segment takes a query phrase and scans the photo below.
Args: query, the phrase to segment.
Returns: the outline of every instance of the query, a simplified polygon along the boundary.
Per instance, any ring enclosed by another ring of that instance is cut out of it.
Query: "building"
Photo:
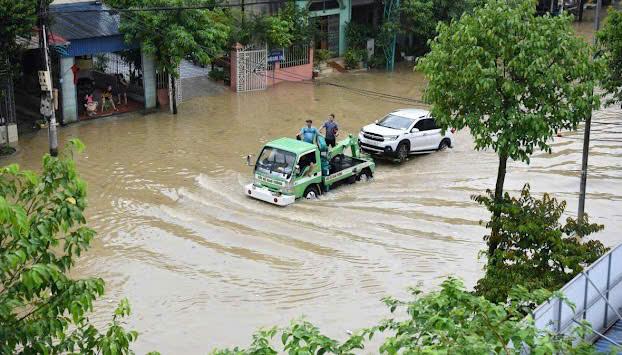
[[[318,26],[318,39],[315,44],[315,49],[328,49],[334,54],[340,56],[344,54],[347,48],[346,37],[346,30],[348,22],[353,21],[364,24],[377,25],[379,21],[380,10],[383,6],[379,1],[373,0],[296,0],[298,6],[307,8],[310,12],[311,17],[316,18]]]
[[[55,87],[60,90],[59,121],[65,124],[109,112],[113,109],[106,105],[108,101],[102,99],[108,86],[113,87],[113,91],[127,91],[129,103],[123,107],[125,112],[139,108],[148,110],[156,107],[156,74],[154,59],[142,52],[138,44],[127,44],[119,30],[120,16],[109,11],[107,7],[98,1],[53,3],[50,7],[51,26],[49,31],[65,39],[66,45],[54,46]],[[94,115],[86,110],[86,97],[90,93],[95,101],[100,105]],[[120,89],[119,83],[122,76],[129,84]]]

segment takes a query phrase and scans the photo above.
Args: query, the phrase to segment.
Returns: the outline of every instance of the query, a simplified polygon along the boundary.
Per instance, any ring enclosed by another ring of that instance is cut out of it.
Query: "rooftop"
[[[421,109],[411,108],[407,108],[405,109],[400,109],[393,112],[391,114],[412,119],[417,119],[425,117],[429,115],[429,111]]]
[[[87,2],[54,2],[50,7],[50,11],[52,19],[51,29],[55,33],[67,40],[115,36],[120,35],[119,28],[120,19],[119,15],[104,11],[98,11],[109,9],[99,1],[89,1]]]
[[[290,138],[280,138],[275,140],[274,140],[267,143],[268,146],[281,149],[298,154],[301,154],[317,148],[315,145],[294,139]]]

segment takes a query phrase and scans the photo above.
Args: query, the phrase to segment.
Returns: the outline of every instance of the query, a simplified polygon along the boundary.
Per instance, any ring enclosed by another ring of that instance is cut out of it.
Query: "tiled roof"
[[[119,28],[120,19],[118,14],[114,14],[104,11],[97,11],[109,9],[98,1],[90,1],[88,2],[62,3],[54,3],[50,6],[51,26],[51,30],[55,33],[70,41],[78,39],[105,37],[120,35]]]

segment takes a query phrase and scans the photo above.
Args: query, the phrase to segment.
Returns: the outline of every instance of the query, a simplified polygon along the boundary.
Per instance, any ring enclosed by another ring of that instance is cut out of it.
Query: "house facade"
[[[96,115],[112,109],[103,98],[109,86],[114,93],[127,92],[133,109],[140,107],[147,110],[156,108],[156,73],[154,59],[142,52],[139,46],[126,44],[119,30],[120,16],[109,11],[107,7],[98,1],[70,3],[53,3],[50,7],[51,24],[50,30],[64,39],[67,43],[62,46],[55,46],[54,49],[58,57],[56,79],[60,100],[60,121],[65,124],[90,117],[92,112],[86,110],[86,96],[91,95],[100,107],[95,111]],[[130,83],[128,87],[119,87],[120,78]],[[114,111],[118,110],[115,105]]]

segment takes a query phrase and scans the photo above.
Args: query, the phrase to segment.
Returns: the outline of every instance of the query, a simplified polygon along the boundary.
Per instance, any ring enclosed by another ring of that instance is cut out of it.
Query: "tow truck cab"
[[[314,198],[326,191],[332,186],[346,179],[352,183],[363,174],[367,178],[373,174],[375,167],[372,159],[366,156],[361,156],[357,138],[350,137],[341,141],[330,152],[324,144],[315,145],[289,138],[281,138],[267,143],[262,149],[255,163],[254,168],[253,182],[244,186],[246,195],[263,201],[282,206],[289,205],[300,197]],[[343,154],[350,147],[350,156]]]

